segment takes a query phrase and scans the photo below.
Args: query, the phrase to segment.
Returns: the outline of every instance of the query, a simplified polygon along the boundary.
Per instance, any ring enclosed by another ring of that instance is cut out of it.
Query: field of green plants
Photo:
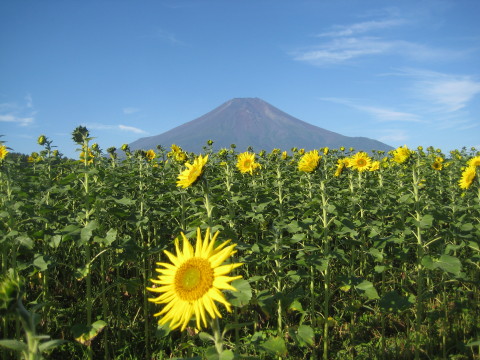
[[[253,149],[243,154],[234,147],[213,152],[210,140],[200,154],[186,153],[178,146],[131,152],[127,145],[102,151],[86,128],[80,127],[73,132],[72,141],[78,144],[78,160],[61,158],[53,143],[43,135],[38,140],[39,151],[29,156],[13,156],[4,143],[0,145],[0,240],[1,262],[0,304],[0,359],[353,359],[480,359],[480,152],[473,148],[444,153],[439,149],[410,149],[403,147],[389,153],[374,151],[366,153],[350,149],[278,149],[269,152]],[[179,263],[200,254],[212,262],[211,284],[221,289],[222,300],[197,289],[203,297],[182,302],[174,297],[191,286],[189,281],[205,283],[204,274],[188,273]],[[196,245],[198,227],[206,245],[219,230],[215,246],[225,247],[220,260],[219,251]],[[166,313],[154,316],[167,306],[177,321],[159,323]],[[188,238],[195,252],[183,243],[181,232]],[[166,301],[155,301],[165,287]],[[212,315],[213,299],[221,316]]]

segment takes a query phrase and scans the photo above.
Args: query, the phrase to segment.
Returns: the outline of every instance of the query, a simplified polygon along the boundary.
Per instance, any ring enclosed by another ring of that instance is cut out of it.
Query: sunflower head
[[[431,164],[432,169],[439,171],[443,169],[443,158],[440,162],[437,158],[432,164],[432,166]]]
[[[350,158],[349,163],[350,167],[351,167],[361,172],[369,169],[371,165],[372,161],[371,159],[366,152],[358,152]]]
[[[151,149],[147,151],[146,150],[145,157],[148,161],[153,161],[151,160],[155,159],[156,155],[155,151],[152,149]]]
[[[175,239],[176,254],[164,251],[171,263],[156,263],[160,266],[156,270],[159,274],[156,279],[150,279],[154,286],[146,288],[159,296],[148,300],[157,304],[164,304],[164,308],[153,316],[161,316],[158,323],[162,325],[168,323],[171,329],[175,329],[181,326],[181,332],[185,329],[192,317],[196,319],[196,327],[200,329],[207,326],[207,318],[216,318],[222,316],[217,306],[216,302],[223,304],[227,310],[231,312],[231,305],[226,299],[221,290],[238,290],[230,284],[233,280],[240,279],[242,276],[227,276],[232,270],[242,265],[241,263],[233,263],[223,264],[227,259],[236,252],[234,243],[229,245],[230,240],[217,245],[216,242],[219,232],[210,237],[210,228],[206,230],[205,236],[202,240],[201,230],[197,227],[197,241],[194,248],[183,233],[181,233],[182,243],[181,247],[179,238]]]
[[[237,163],[236,165],[240,172],[243,173],[248,173],[253,174],[253,172],[262,167],[261,166],[261,165],[256,162],[255,159],[255,153],[245,152],[243,153],[238,155],[237,159]]]
[[[177,187],[187,188],[193,184],[199,179],[203,172],[205,164],[206,164],[208,159],[208,155],[204,156],[200,155],[194,160],[193,164],[187,163],[184,165],[188,168],[181,172],[177,178]]]
[[[400,147],[393,151],[393,161],[394,161],[399,164],[401,164],[407,161],[413,153],[405,144],[403,147]]]
[[[318,150],[313,150],[304,154],[300,159],[298,165],[298,169],[299,171],[308,172],[312,172],[318,167],[321,157],[318,152]]]
[[[480,166],[480,156],[476,156],[468,160],[467,165],[469,166],[473,166],[477,167]]]
[[[474,166],[468,166],[462,173],[460,181],[459,180],[459,185],[461,189],[468,189],[471,185],[476,176],[476,167]]]
[[[0,160],[3,160],[5,158],[9,151],[8,151],[6,146],[4,145],[0,145]]]
[[[370,166],[369,171],[376,171],[380,169],[380,161],[376,160],[374,162],[373,160]]]

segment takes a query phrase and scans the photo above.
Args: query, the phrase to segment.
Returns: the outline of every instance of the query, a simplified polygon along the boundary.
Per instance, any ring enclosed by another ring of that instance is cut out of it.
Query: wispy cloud
[[[333,30],[319,34],[318,37],[331,37],[350,36],[367,32],[374,30],[390,28],[396,26],[402,25],[407,22],[403,19],[397,18],[399,19],[394,19],[376,20],[368,21],[347,25],[337,25],[333,26]]]
[[[11,114],[0,114],[0,122],[9,122],[16,123],[21,126],[27,126],[35,121],[33,117],[22,117]]]
[[[122,110],[124,114],[128,115],[136,113],[140,111],[140,109],[133,107],[125,107],[127,108],[123,108]]]
[[[344,105],[369,114],[373,116],[377,120],[383,122],[423,122],[420,116],[412,113],[399,111],[383,107],[364,105],[357,102],[349,99],[339,98],[325,97],[327,98],[321,98],[321,100],[335,103]]]
[[[444,61],[458,58],[465,56],[466,52],[462,51],[438,48],[405,39],[397,39],[386,36],[386,29],[403,26],[410,22],[400,17],[387,17],[378,19],[345,25],[333,25],[330,30],[320,33],[316,37],[321,39],[321,43],[292,52],[294,60],[307,62],[319,66],[337,64],[368,56],[381,56],[394,55],[417,61],[425,61],[435,59]]]
[[[147,132],[141,129],[135,127],[123,125],[118,125],[118,128],[123,131],[132,132],[138,134],[143,134],[147,133]]]
[[[25,97],[25,104],[20,105],[14,102],[0,104],[0,122],[14,123],[20,126],[28,126],[35,122],[35,118],[36,112],[33,107],[33,101],[31,95],[27,94]]]
[[[90,123],[92,124],[85,124],[83,125],[90,129],[103,130],[117,130],[129,132],[137,134],[146,134],[147,132],[139,128],[134,127],[120,124],[118,125],[113,125],[94,123]]]
[[[168,31],[161,29],[157,29],[154,35],[154,39],[155,38],[168,42],[172,44],[180,45],[184,45],[184,42],[178,39],[176,35]]]
[[[415,97],[420,98],[432,104],[433,110],[439,112],[455,112],[465,108],[474,98],[480,94],[480,81],[476,80],[472,77],[467,75],[454,75],[424,70],[408,69],[404,69],[399,72],[399,75],[413,78],[412,91]]]
[[[379,141],[381,141],[387,143],[393,142],[396,143],[400,143],[405,142],[409,140],[409,136],[405,130],[401,129],[382,129],[380,132],[380,136],[377,137]]]

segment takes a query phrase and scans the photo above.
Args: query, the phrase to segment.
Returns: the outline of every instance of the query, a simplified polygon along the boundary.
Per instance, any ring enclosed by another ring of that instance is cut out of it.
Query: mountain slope
[[[131,150],[156,148],[157,144],[169,148],[171,144],[177,144],[187,151],[200,152],[209,139],[214,141],[214,149],[227,148],[232,144],[236,145],[238,151],[245,151],[248,146],[252,146],[255,151],[265,150],[269,151],[276,147],[282,150],[289,150],[293,147],[311,149],[324,147],[337,148],[343,146],[347,148],[352,147],[356,150],[392,150],[390,146],[375,140],[363,137],[348,137],[310,124],[291,116],[262,100],[257,98],[236,98],[226,102],[208,113],[202,116],[159,135],[141,138],[130,144]]]

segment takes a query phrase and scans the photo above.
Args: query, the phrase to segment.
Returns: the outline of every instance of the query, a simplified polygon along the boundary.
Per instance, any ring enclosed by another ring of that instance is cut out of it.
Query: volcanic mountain
[[[250,146],[256,151],[264,150],[269,151],[275,148],[283,150],[289,150],[293,147],[302,148],[306,150],[317,149],[322,147],[337,148],[342,146],[348,149],[352,147],[358,151],[384,150],[388,151],[394,148],[378,141],[363,137],[349,137],[315,126],[291,116],[262,100],[258,98],[234,98],[202,116],[159,135],[141,138],[135,141],[129,145],[132,150],[141,149],[145,150],[154,149],[158,144],[168,149],[173,144],[180,146],[186,151],[200,153],[209,139],[214,141],[214,151],[223,148],[229,148],[231,144],[235,144],[238,151],[244,151]]]

